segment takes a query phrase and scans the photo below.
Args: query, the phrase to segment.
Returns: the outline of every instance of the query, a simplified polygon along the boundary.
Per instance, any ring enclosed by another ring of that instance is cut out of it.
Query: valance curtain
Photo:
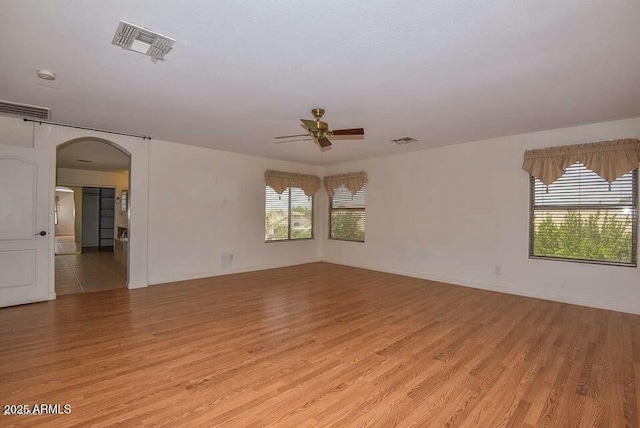
[[[567,168],[578,161],[610,183],[640,166],[640,139],[623,139],[618,140],[546,148],[526,151],[524,155],[523,169],[543,183],[548,186],[562,176]]]
[[[336,175],[326,176],[323,178],[325,187],[327,192],[330,197],[334,197],[334,191],[343,185],[354,195],[367,183],[368,179],[366,172],[357,172],[355,173],[342,174]]]
[[[270,170],[265,171],[265,183],[272,188],[276,193],[281,194],[289,187],[294,187],[301,188],[307,196],[312,197],[321,186],[321,181],[319,177],[312,175],[301,174]]]

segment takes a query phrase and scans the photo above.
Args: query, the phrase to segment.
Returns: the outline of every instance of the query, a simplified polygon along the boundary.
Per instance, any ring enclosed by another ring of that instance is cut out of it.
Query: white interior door
[[[0,144],[0,307],[39,301],[48,300],[48,244],[49,222],[48,217],[49,177],[49,155],[46,151]]]

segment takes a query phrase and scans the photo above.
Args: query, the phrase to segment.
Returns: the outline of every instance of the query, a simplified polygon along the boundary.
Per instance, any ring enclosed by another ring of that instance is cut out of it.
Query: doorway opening
[[[116,145],[107,141],[89,138],[75,140],[58,146],[56,160],[56,196],[54,208],[55,238],[55,287],[56,295],[74,294],[120,288],[126,288],[128,281],[128,242],[130,193],[129,192],[131,156]]]
[[[56,186],[55,193],[54,223],[55,231],[55,254],[79,254],[81,251],[81,246],[79,238],[81,238],[81,229],[78,231],[78,223],[81,228],[81,222],[76,222],[76,198],[81,197],[81,187],[76,187]]]

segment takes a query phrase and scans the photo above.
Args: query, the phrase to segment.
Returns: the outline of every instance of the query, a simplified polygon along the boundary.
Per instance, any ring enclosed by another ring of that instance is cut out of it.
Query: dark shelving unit
[[[114,246],[115,228],[115,188],[100,188],[99,225],[99,251],[113,251]]]
[[[115,225],[115,188],[89,187],[83,187],[83,244],[83,251],[114,251]]]

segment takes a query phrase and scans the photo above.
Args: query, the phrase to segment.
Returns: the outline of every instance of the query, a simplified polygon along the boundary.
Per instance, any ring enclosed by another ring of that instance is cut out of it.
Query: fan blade
[[[317,139],[318,142],[321,147],[323,148],[331,146],[332,144],[326,137],[322,137],[322,138]]]
[[[304,126],[311,131],[312,130],[316,130],[317,128],[317,126],[316,121],[303,119],[300,119]]]
[[[307,141],[311,141],[314,139],[310,138],[308,138],[307,139],[285,140],[287,141],[275,141],[274,144],[279,144],[295,142]]]
[[[364,129],[362,128],[355,128],[351,129],[345,129],[335,130],[331,131],[332,135],[340,136],[341,135],[364,135]]]
[[[295,137],[301,137],[308,136],[308,134],[300,134],[296,135],[292,135],[282,136],[273,137],[276,139],[290,138]]]

